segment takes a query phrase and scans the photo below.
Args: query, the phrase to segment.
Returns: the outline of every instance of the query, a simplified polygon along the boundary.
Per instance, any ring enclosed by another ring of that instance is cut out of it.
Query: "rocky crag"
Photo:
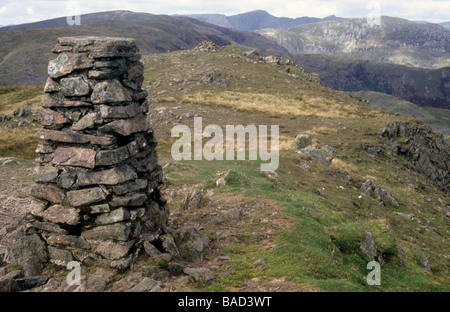
[[[378,136],[387,140],[387,144],[394,156],[399,157],[401,156],[406,158],[408,168],[425,175],[444,189],[448,194],[450,190],[450,147],[441,133],[433,132],[431,128],[423,124],[412,126],[398,122],[388,124],[379,134]]]

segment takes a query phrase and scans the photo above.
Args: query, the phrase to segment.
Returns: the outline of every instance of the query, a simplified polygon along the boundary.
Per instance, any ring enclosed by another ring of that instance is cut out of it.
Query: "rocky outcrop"
[[[368,179],[362,184],[361,188],[361,192],[366,195],[374,199],[379,200],[381,204],[387,201],[391,202],[391,203],[396,206],[400,205],[398,203],[392,195],[391,193],[386,190],[382,189],[376,185],[374,181],[372,179]]]
[[[49,63],[48,71],[49,77],[44,91],[49,94],[42,100],[42,108],[37,117],[43,127],[37,136],[44,141],[36,148],[39,154],[34,172],[35,185],[32,189],[32,194],[36,200],[27,233],[35,233],[24,241],[41,242],[47,250],[45,256],[55,263],[61,265],[73,260],[82,262],[92,260],[111,262],[111,266],[123,268],[130,264],[130,255],[136,247],[136,242],[148,236],[158,237],[167,221],[169,215],[159,191],[162,184],[162,169],[157,163],[158,157],[155,151],[156,142],[146,116],[148,110],[147,93],[141,87],[143,80],[143,66],[134,40],[127,38],[89,37],[65,37],[59,39],[54,51],[58,56]],[[15,257],[22,266],[31,256],[17,246]],[[41,263],[47,260],[40,256]]]
[[[399,157],[405,157],[408,162],[407,164],[408,168],[425,175],[435,182],[446,192],[450,192],[450,147],[444,138],[442,134],[433,132],[431,128],[423,124],[415,125],[410,125],[399,122],[390,123],[378,134],[380,138],[387,140],[387,144],[394,156]]]
[[[252,50],[244,53],[244,56],[256,62],[267,64],[279,65],[283,66],[286,73],[290,76],[297,79],[306,79],[317,84],[321,85],[320,78],[320,74],[313,72],[309,72],[303,68],[299,66],[293,61],[289,59],[277,56],[270,55],[264,57],[260,55],[256,50]],[[294,68],[298,74],[292,72],[292,68]]]

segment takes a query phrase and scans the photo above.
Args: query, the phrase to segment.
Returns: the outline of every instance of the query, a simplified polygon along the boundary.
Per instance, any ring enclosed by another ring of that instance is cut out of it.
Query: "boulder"
[[[190,226],[186,226],[177,231],[175,235],[175,242],[179,252],[182,258],[192,261],[203,261],[204,257],[204,248],[203,241],[200,235],[197,231],[195,227]]]
[[[72,225],[76,225],[80,223],[80,209],[70,207],[66,207],[59,205],[54,205],[46,209],[43,214],[43,218],[54,223],[58,223]]]
[[[302,149],[312,145],[312,137],[306,134],[299,134],[292,143],[292,148],[296,150]]]

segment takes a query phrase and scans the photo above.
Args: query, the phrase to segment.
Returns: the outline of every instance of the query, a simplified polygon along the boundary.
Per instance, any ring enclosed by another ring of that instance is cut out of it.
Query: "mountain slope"
[[[322,84],[336,90],[347,91],[374,91],[393,95],[402,98],[419,105],[450,109],[450,67],[446,67],[438,69],[426,69],[416,68],[400,65],[389,64],[345,58],[333,57],[325,55],[311,54],[287,53],[286,57],[292,59],[300,66],[311,72],[315,72],[320,74]]]
[[[93,260],[83,272],[83,279],[100,274],[105,276],[106,290],[130,289],[145,278],[150,266],[155,266],[167,273],[152,276],[166,285],[167,291],[309,291],[362,291],[366,292],[433,291],[450,291],[449,264],[449,197],[428,176],[410,168],[411,159],[403,150],[423,152],[438,147],[443,155],[450,150],[439,135],[428,131],[426,126],[410,115],[386,116],[387,110],[371,106],[356,98],[319,85],[286,72],[288,65],[264,64],[245,57],[243,51],[229,46],[214,53],[196,50],[178,51],[144,56],[145,70],[144,88],[149,92],[150,108],[149,119],[158,142],[157,150],[164,173],[166,183],[163,189],[171,212],[168,232],[174,236],[183,227],[195,227],[205,243],[203,263],[187,258],[173,260],[185,267],[207,269],[216,279],[210,283],[196,282],[187,278],[168,277],[167,269],[170,264],[149,258],[144,251],[138,254],[134,269],[121,272]],[[194,116],[202,118],[203,127],[216,125],[225,131],[227,125],[278,125],[280,129],[280,166],[275,172],[265,173],[260,170],[261,160],[194,160],[174,161],[171,155],[172,144],[178,139],[171,136],[174,125],[185,125],[193,130]],[[19,162],[0,160],[1,227],[10,231],[0,231],[0,245],[6,246],[7,239],[25,232],[23,227],[10,225],[21,220],[31,205],[25,204],[31,188],[32,170]],[[36,145],[37,124],[33,125],[32,116],[26,116],[30,122],[27,127],[8,129],[0,126],[0,157],[11,156],[11,141],[16,140],[15,155],[32,155]],[[32,108],[40,103],[36,87],[0,88],[0,113],[4,113],[2,104],[9,104],[7,114],[27,104]],[[370,231],[375,245],[376,259],[381,261],[381,286],[371,286],[366,282],[368,274],[367,264],[374,260],[360,248],[367,236]],[[291,143],[299,133],[310,135],[316,154],[302,155],[291,149]],[[50,265],[43,274],[58,278],[47,287],[66,287],[67,268]],[[195,189],[204,196],[197,208],[183,209],[183,202]],[[377,134],[390,132],[387,124],[399,125],[406,127],[389,141]],[[406,129],[416,130],[417,137],[410,139],[404,136]],[[331,161],[319,157],[325,149],[332,152]],[[372,180],[377,187],[369,193],[365,187]],[[216,180],[225,179],[225,186],[217,187]],[[396,203],[386,198],[386,192],[392,195]],[[17,122],[10,120],[4,123],[10,125]],[[443,157],[431,157],[437,162]],[[7,218],[12,224],[3,225]],[[32,135],[33,141],[24,140]],[[420,157],[420,164],[427,163]]]
[[[322,54],[354,58],[426,68],[438,68],[450,65],[450,30],[436,24],[427,23],[427,24],[413,22],[399,18],[387,17],[381,17],[381,26],[370,27],[365,18],[355,19],[344,19],[304,25],[288,29],[268,29],[257,31],[267,37],[274,39],[282,46],[291,52],[314,54]]]
[[[55,27],[61,23],[66,23],[64,18],[24,25],[19,25],[9,30],[0,30],[0,85],[27,84],[41,84],[45,82],[48,60],[52,58],[50,50],[56,41],[56,37],[67,36],[88,35],[134,37],[143,54],[192,48],[200,42],[205,40],[212,41],[221,46],[233,43],[244,46],[274,49],[278,51],[286,51],[273,41],[258,34],[234,30],[198,21],[192,18],[177,16],[159,16],[143,13],[136,13],[120,11],[84,15],[80,18],[84,24],[77,26]]]
[[[288,28],[310,23],[340,19],[334,15],[323,18],[300,17],[296,18],[276,17],[263,10],[256,10],[250,12],[229,16],[218,14],[201,14],[187,15],[199,20],[210,23],[226,27],[231,27],[239,30],[250,31],[254,31],[267,28]]]
[[[450,136],[450,110],[446,109],[442,109],[420,106],[397,97],[383,93],[371,91],[359,91],[357,92],[351,92],[352,95],[364,98],[368,100],[370,104],[374,106],[386,108],[395,113],[410,114],[415,116],[429,125],[433,130],[441,132],[446,136]]]

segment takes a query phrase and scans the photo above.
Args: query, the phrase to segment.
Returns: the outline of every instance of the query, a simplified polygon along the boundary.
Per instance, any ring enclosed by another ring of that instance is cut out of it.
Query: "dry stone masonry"
[[[144,68],[134,40],[127,38],[93,37],[60,37],[53,52],[57,54],[57,58],[49,62],[45,92],[49,94],[43,100],[38,119],[43,127],[38,133],[38,137],[44,141],[36,148],[39,154],[34,172],[35,185],[32,189],[32,195],[35,199],[32,211],[33,219],[28,229],[29,234],[40,235],[46,244],[50,260],[60,265],[73,260],[82,262],[89,260],[117,262],[130,259],[137,244],[143,241],[152,241],[158,238],[167,222],[168,213],[160,194],[162,182],[162,169],[157,163],[158,158],[155,149],[156,143],[146,115],[149,109],[146,91],[141,88]]]

